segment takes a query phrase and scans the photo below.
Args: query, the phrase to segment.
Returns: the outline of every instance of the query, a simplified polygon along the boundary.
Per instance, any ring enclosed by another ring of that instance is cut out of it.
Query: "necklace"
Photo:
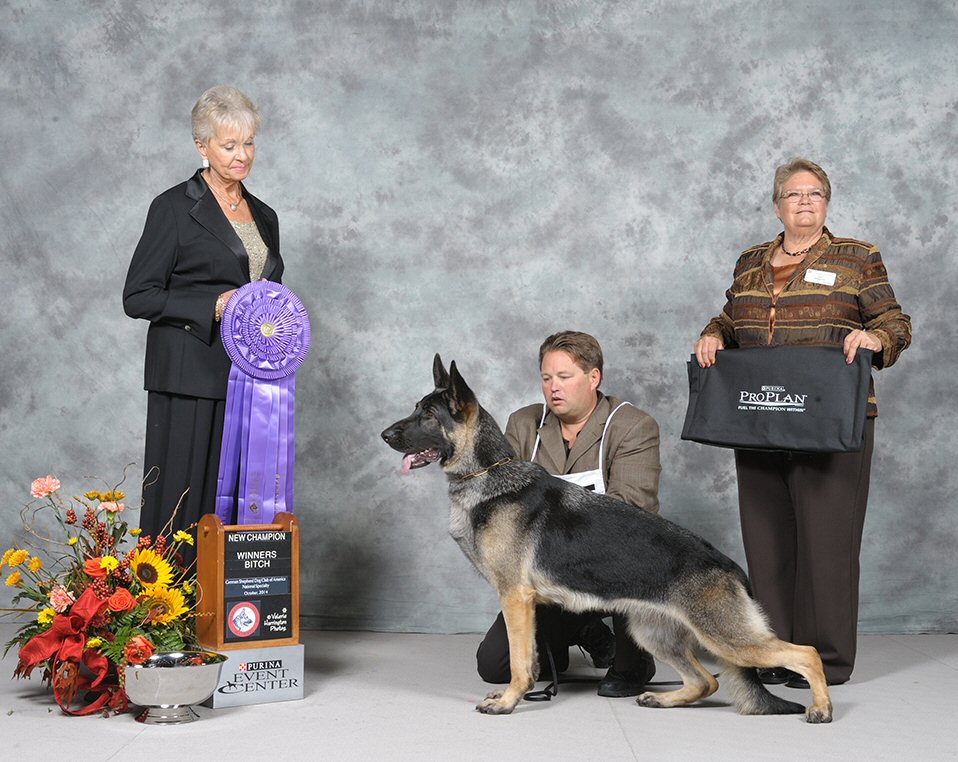
[[[790,252],[785,249],[784,243],[781,244],[781,249],[784,254],[790,257],[798,257],[802,256],[806,254],[813,248],[814,244],[813,244],[802,250],[795,252]]]
[[[217,198],[222,202],[227,204],[232,212],[236,212],[243,199],[241,193],[239,200],[235,203],[231,202],[228,198],[218,192],[212,183],[210,183],[207,177],[207,184]]]

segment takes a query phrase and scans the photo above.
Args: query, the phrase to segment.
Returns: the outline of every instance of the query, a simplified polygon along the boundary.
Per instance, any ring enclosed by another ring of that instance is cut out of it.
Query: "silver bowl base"
[[[141,713],[136,716],[136,722],[152,725],[169,725],[189,723],[199,718],[196,712],[188,705],[181,706],[154,706],[145,708]]]

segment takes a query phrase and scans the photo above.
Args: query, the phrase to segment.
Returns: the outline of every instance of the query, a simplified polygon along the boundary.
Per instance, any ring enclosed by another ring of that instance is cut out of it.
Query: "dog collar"
[[[492,470],[513,460],[513,456],[506,456],[488,467],[473,473],[458,477],[458,480],[462,481],[471,479],[485,474]]]

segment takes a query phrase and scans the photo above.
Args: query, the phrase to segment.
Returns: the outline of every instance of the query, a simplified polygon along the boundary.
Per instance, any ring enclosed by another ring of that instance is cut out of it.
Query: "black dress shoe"
[[[793,673],[795,676],[791,678],[785,683],[786,687],[801,689],[810,689],[810,686],[807,680],[803,676]],[[839,685],[848,681],[846,680],[830,680],[826,679],[826,683],[830,686]]]
[[[780,667],[773,668],[757,668],[757,674],[761,683],[768,685],[773,685],[788,684],[790,680],[799,677],[796,672]]]
[[[646,686],[655,673],[655,664],[651,655],[643,652],[641,661],[638,667],[627,672],[619,672],[611,667],[605,676],[600,682],[597,689],[597,695],[605,697],[627,697],[636,696],[644,692]]]

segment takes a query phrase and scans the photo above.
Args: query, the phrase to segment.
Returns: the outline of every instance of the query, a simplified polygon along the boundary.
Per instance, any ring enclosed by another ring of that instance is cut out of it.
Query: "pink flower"
[[[51,591],[49,598],[52,606],[57,613],[62,613],[68,609],[75,601],[74,596],[62,586],[58,586]]]
[[[125,508],[125,504],[109,501],[100,503],[100,508],[108,512],[113,513],[117,513],[122,512]]]
[[[46,497],[60,489],[61,485],[60,481],[52,475],[38,478],[33,481],[31,485],[31,495],[36,498],[42,498]]]

